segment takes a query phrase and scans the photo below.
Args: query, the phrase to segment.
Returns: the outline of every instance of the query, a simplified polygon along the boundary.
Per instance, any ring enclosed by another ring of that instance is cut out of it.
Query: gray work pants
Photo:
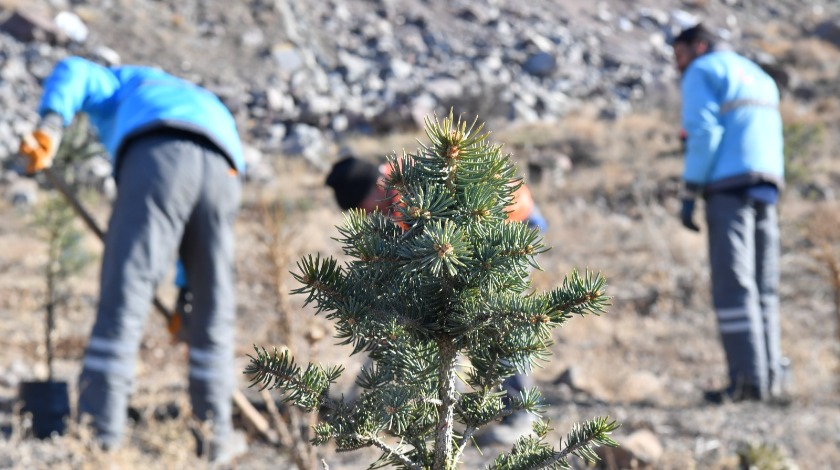
[[[199,419],[212,421],[215,439],[222,441],[231,433],[232,393],[235,385],[234,356],[234,332],[235,306],[233,280],[234,244],[232,225],[237,214],[240,196],[240,182],[223,155],[204,139],[189,134],[163,130],[147,134],[132,141],[121,156],[116,176],[118,192],[109,224],[101,268],[100,302],[79,381],[79,415],[89,414],[102,446],[113,448],[119,446],[126,419],[128,397],[131,391],[136,360],[145,322],[156,286],[173,266],[176,253],[181,256],[194,297],[194,305],[189,324],[189,391],[193,412]]]
[[[733,194],[717,193],[706,198],[706,216],[708,224],[709,252],[713,301],[720,333],[728,364],[730,384],[734,391],[741,387],[752,387],[765,398],[779,390],[781,377],[781,363],[778,286],[779,282],[779,232],[776,207]]]

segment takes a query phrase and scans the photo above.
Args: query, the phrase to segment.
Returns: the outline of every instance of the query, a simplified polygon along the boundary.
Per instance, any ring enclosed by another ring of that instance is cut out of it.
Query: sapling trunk
[[[53,364],[54,350],[52,340],[52,336],[55,326],[55,302],[51,297],[46,306],[46,319],[45,326],[46,348],[47,367],[48,375],[48,381],[52,382],[54,375]],[[48,289],[52,290],[52,285]]]
[[[455,396],[455,372],[457,357],[457,351],[450,337],[441,337],[438,342],[439,356],[440,360],[439,369],[439,393],[440,403],[438,407],[438,422],[435,429],[434,469],[451,469],[453,464],[453,435]]]
[[[54,349],[53,338],[56,322],[56,309],[59,305],[60,299],[61,278],[63,266],[62,249],[67,240],[62,238],[66,236],[66,224],[73,223],[60,212],[66,209],[59,205],[51,205],[47,210],[53,213],[48,215],[48,219],[52,225],[47,227],[48,231],[48,259],[46,269],[46,279],[45,328],[45,340],[48,381],[53,381],[54,375]]]

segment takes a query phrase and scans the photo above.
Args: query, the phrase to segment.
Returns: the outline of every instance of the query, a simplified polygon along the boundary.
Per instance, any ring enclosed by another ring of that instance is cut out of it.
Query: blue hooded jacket
[[[61,115],[66,127],[78,111],[87,113],[115,166],[123,146],[130,137],[158,128],[171,128],[189,131],[206,137],[222,151],[236,170],[242,174],[245,168],[241,144],[233,117],[221,101],[208,90],[154,68],[137,66],[105,67],[79,57],[70,57],[59,62],[45,83],[39,113],[43,116],[51,112]]]
[[[686,183],[700,188],[705,192],[735,189],[768,182],[779,188],[783,188],[784,168],[782,122],[778,109],[779,93],[774,81],[755,63],[731,51],[714,51],[694,59],[686,70],[681,80],[682,102],[682,124],[687,134],[685,162],[683,178]]]

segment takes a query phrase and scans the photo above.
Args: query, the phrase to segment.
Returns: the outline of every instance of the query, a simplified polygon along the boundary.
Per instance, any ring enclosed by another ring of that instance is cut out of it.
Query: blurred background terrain
[[[840,184],[840,3],[828,0],[647,0],[631,1],[323,0],[304,2],[285,0],[0,0],[0,432],[0,468],[201,468],[184,423],[186,404],[186,356],[182,345],[171,345],[160,318],[150,314],[138,368],[130,446],[112,456],[98,453],[81,427],[51,441],[31,439],[17,399],[19,382],[45,377],[43,331],[46,245],[33,228],[33,215],[51,192],[44,181],[23,176],[15,154],[19,136],[35,124],[41,83],[57,60],[75,53],[106,63],[155,65],[209,88],[233,111],[245,142],[249,168],[238,231],[239,354],[243,370],[253,346],[291,346],[300,359],[331,363],[348,360],[349,348],[335,346],[330,325],[287,292],[296,285],[288,274],[302,255],[317,252],[345,259],[333,239],[343,218],[323,182],[330,163],[348,152],[377,161],[392,152],[415,151],[425,116],[453,112],[479,118],[516,161],[550,225],[544,239],[553,249],[538,259],[544,270],[533,273],[534,288],[550,289],[574,268],[602,271],[613,304],[601,318],[574,319],[557,333],[551,360],[532,374],[549,402],[555,443],[579,420],[607,414],[623,423],[615,436],[623,450],[604,456],[603,468],[840,468],[840,325],[840,204],[836,193]],[[782,90],[788,186],[781,200],[783,350],[792,361],[791,405],[747,404],[712,406],[702,403],[702,390],[722,386],[726,369],[709,300],[705,236],[683,230],[676,217],[681,166],[678,79],[667,42],[676,32],[701,20],[772,74]],[[56,376],[74,384],[96,307],[98,264],[90,263],[84,274],[68,281],[73,293],[56,324]],[[73,169],[82,197],[104,226],[114,189],[107,158],[96,154]],[[240,468],[287,468],[284,453],[251,433],[250,452],[239,460]],[[327,445],[317,451],[331,469],[367,468],[372,451],[337,454]],[[467,452],[465,468],[481,467],[503,447],[488,447],[483,454]],[[338,390],[351,394],[353,377],[363,360],[353,357]],[[94,236],[86,236],[86,248],[97,257],[102,250]],[[175,290],[167,281],[158,292],[174,304]],[[245,393],[258,406],[263,398],[254,390]]]

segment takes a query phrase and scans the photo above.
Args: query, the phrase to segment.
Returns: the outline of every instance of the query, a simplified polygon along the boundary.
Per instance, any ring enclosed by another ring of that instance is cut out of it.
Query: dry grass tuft
[[[834,311],[837,319],[836,332],[838,339],[840,339],[840,236],[836,230],[840,225],[840,203],[834,201],[820,203],[814,207],[814,213],[805,221],[804,232],[805,239],[812,245],[809,255],[822,267],[826,279],[832,289]]]
[[[165,469],[204,468],[208,463],[195,455],[195,441],[188,439],[195,424],[184,418],[140,424],[131,428],[121,449],[109,452],[102,451],[94,440],[92,431],[86,423],[77,423],[69,419],[66,434],[41,441],[31,438],[31,417],[14,412],[11,424],[11,431],[6,440],[0,440],[0,467],[13,469],[48,468],[56,470],[67,469],[81,470],[150,468]]]

